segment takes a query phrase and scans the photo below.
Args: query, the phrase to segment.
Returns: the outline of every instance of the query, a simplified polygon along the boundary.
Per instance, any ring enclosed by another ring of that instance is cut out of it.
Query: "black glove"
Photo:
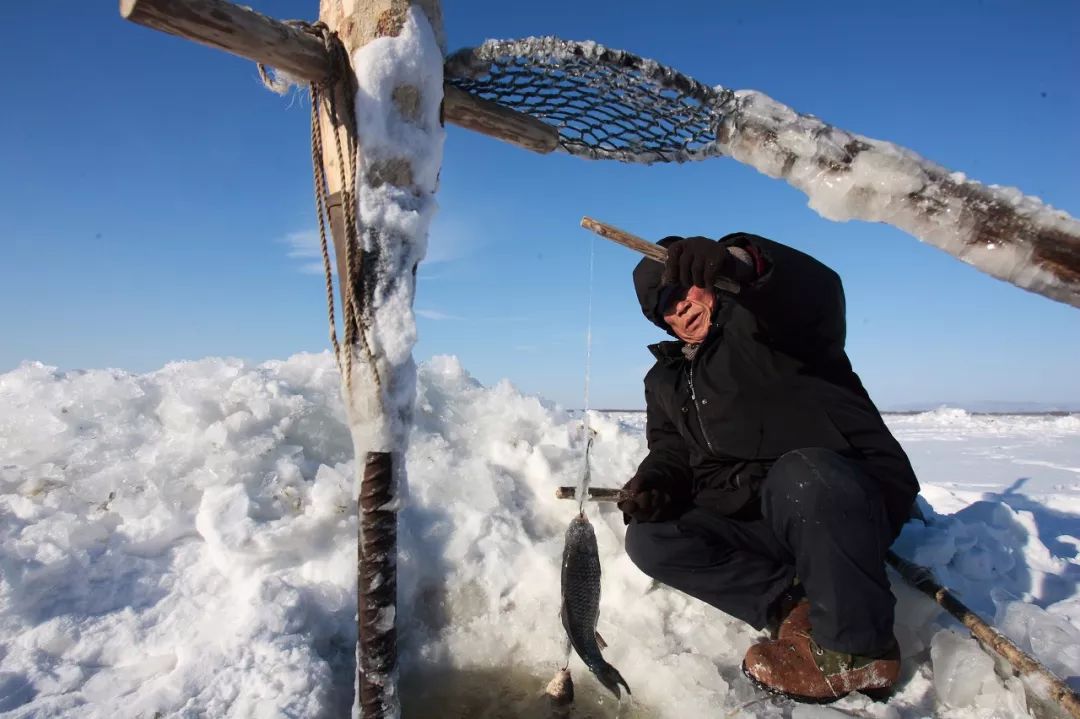
[[[687,287],[694,286],[711,288],[719,276],[733,276],[735,260],[725,246],[712,239],[696,236],[673,243],[668,248],[668,256],[665,267],[663,280],[665,284],[675,284]]]
[[[651,481],[647,478],[636,474],[622,489],[621,494],[623,498],[618,501],[617,505],[624,515],[624,523],[628,525],[631,519],[643,522],[654,522],[659,520],[671,504],[672,500],[670,493],[660,486],[656,480]]]

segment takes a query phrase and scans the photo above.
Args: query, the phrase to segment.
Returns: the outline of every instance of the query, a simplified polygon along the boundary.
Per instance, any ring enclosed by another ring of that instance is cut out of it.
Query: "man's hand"
[[[685,239],[669,245],[663,280],[665,284],[675,284],[687,287],[693,286],[712,288],[718,277],[733,276],[735,259],[724,246],[712,239],[698,236]]]
[[[622,489],[623,498],[617,504],[618,508],[624,513],[624,524],[629,524],[631,518],[644,522],[653,522],[659,520],[671,503],[671,494],[657,485],[655,480],[651,482],[644,477],[639,475],[632,478]]]

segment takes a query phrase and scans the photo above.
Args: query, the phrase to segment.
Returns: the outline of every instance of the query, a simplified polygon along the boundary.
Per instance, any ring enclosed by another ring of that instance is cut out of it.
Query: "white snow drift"
[[[31,362],[0,376],[0,715],[14,717],[330,717],[347,712],[352,690],[355,595],[355,536],[351,448],[332,358],[322,353],[257,365],[221,359],[176,363],[144,376],[115,371],[63,372]],[[580,417],[521,394],[506,382],[485,389],[452,358],[440,356],[421,366],[408,462],[409,496],[402,514],[399,611],[405,716],[442,716],[425,703],[463,692],[453,700],[479,717],[496,705],[526,717],[544,683],[566,656],[557,613],[561,535],[576,505],[553,499],[554,486],[578,482],[584,453]],[[929,565],[967,601],[1064,676],[1080,675],[1080,598],[1076,557],[1080,533],[1080,418],[985,417],[950,411],[888,418],[925,483],[924,495],[937,511],[928,526],[910,525],[896,548]],[[628,716],[715,717],[757,698],[737,669],[743,652],[759,635],[721,613],[668,589],[652,587],[621,552],[622,521],[613,508],[590,507],[604,563],[601,631],[611,645],[606,654],[635,691]],[[838,708],[871,717],[1014,717],[1027,712],[1018,680],[1002,681],[989,670],[993,662],[930,602],[897,581],[899,637],[906,660],[901,688],[887,705],[850,696]],[[640,413],[594,413],[594,485],[614,486],[626,481],[645,452]],[[606,717],[617,710],[575,658],[571,663],[581,702]],[[766,700],[744,707],[742,716],[835,716]]]

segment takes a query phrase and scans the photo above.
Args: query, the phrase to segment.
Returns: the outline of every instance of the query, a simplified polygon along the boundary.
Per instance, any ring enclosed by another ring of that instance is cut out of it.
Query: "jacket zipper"
[[[689,389],[691,394],[691,399],[695,407],[695,411],[702,434],[702,436],[710,452],[715,454],[712,444],[707,434],[704,423],[701,417],[701,411],[696,398],[696,394],[693,379],[693,373],[696,356],[690,363],[688,378]]]

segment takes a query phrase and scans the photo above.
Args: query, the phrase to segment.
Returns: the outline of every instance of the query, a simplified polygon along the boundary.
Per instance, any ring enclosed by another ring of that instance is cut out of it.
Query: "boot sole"
[[[745,662],[741,665],[743,675],[757,688],[773,696],[788,698],[799,703],[824,705],[835,702],[854,692],[834,697],[810,697],[782,691],[761,682],[750,674]],[[856,691],[877,702],[886,702],[893,695],[893,687],[875,689],[862,689]]]

